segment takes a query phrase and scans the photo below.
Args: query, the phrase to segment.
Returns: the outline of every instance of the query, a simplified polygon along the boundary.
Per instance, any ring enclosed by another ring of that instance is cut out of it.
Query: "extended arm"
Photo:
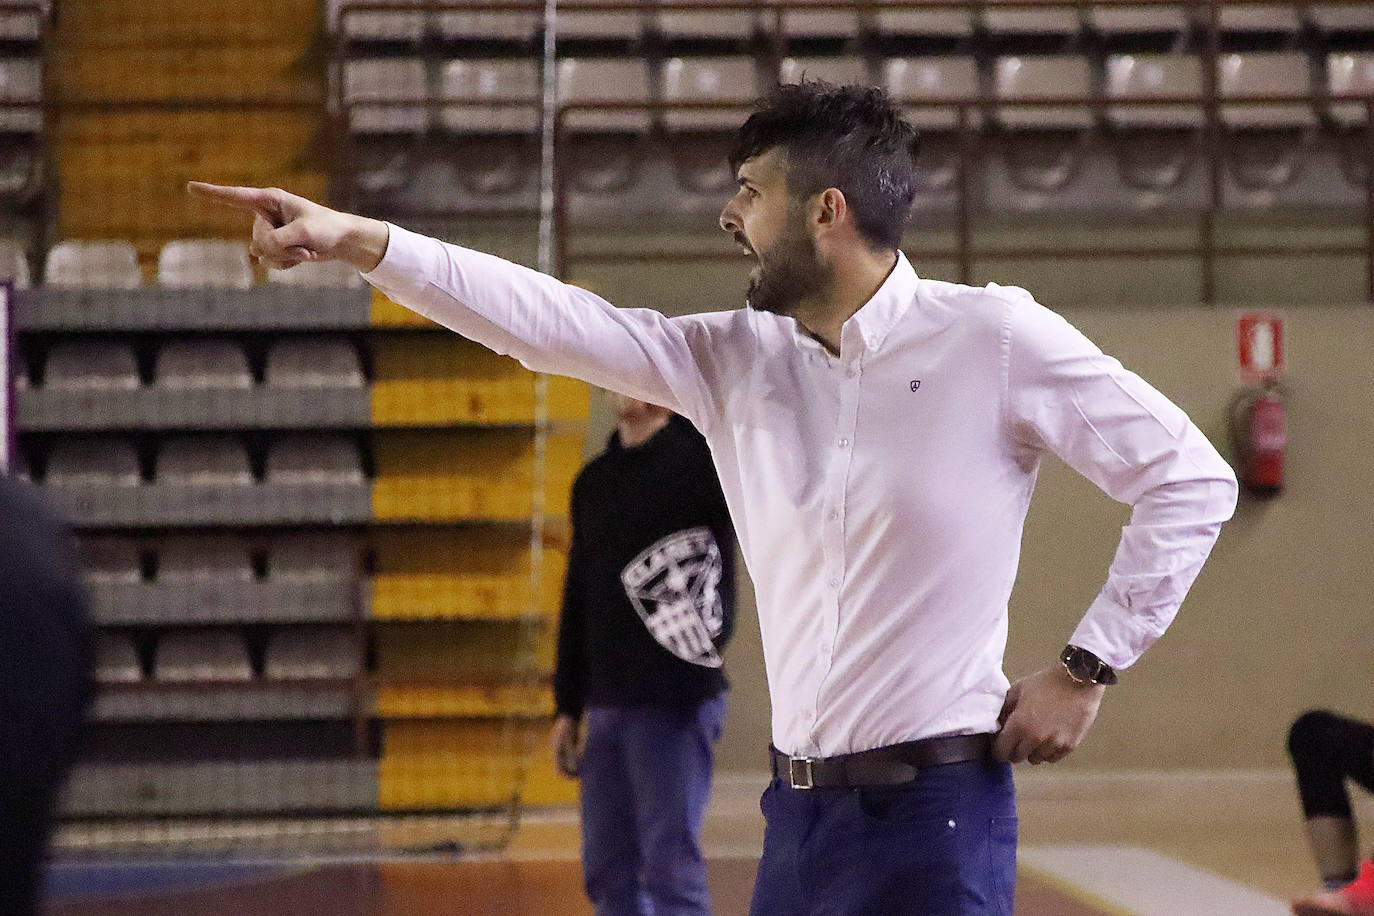
[[[703,325],[645,309],[619,309],[590,292],[502,259],[413,233],[389,224],[329,209],[278,189],[236,188],[192,182],[188,188],[197,196],[255,214],[250,252],[262,263],[283,269],[311,260],[341,260],[353,266],[393,300],[501,354],[510,355],[532,370],[571,376],[672,409],[704,429],[713,416],[710,392],[698,366],[709,341]]]

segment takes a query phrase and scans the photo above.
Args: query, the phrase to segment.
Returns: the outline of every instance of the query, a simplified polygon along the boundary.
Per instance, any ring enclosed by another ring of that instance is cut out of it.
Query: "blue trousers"
[[[968,762],[928,768],[907,784],[891,787],[798,790],[775,778],[760,801],[766,821],[764,846],[750,916],[1011,916],[1016,872],[1017,818],[1010,766],[993,762]]]
[[[693,706],[680,707],[652,705],[591,707],[588,711],[585,747],[580,767],[584,885],[598,916],[710,916],[710,907],[704,862],[699,845],[700,830],[709,794],[713,765],[713,747],[723,728],[726,704],[723,694]]]

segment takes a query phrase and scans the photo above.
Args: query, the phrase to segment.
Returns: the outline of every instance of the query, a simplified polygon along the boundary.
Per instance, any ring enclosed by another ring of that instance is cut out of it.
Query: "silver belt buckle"
[[[813,758],[805,757],[789,757],[789,783],[793,789],[809,790],[814,788]]]

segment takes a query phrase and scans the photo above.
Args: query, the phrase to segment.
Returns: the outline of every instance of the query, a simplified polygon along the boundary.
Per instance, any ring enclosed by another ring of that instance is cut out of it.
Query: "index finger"
[[[189,181],[186,186],[187,191],[195,196],[238,209],[262,214],[270,219],[277,209],[277,201],[270,191],[262,188],[222,186],[198,181]]]

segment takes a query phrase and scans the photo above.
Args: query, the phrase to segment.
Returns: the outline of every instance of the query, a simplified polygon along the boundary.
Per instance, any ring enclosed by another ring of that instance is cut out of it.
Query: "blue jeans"
[[[1015,883],[1017,826],[1014,789],[1010,766],[992,762],[969,762],[926,768],[911,783],[890,787],[798,790],[775,778],[760,801],[766,820],[764,847],[751,908],[752,916],[1011,916]]]
[[[710,916],[710,905],[699,835],[710,788],[713,764],[713,747],[723,728],[726,704],[724,693],[694,706],[601,706],[588,709],[584,752],[580,767],[584,883],[598,916]]]

